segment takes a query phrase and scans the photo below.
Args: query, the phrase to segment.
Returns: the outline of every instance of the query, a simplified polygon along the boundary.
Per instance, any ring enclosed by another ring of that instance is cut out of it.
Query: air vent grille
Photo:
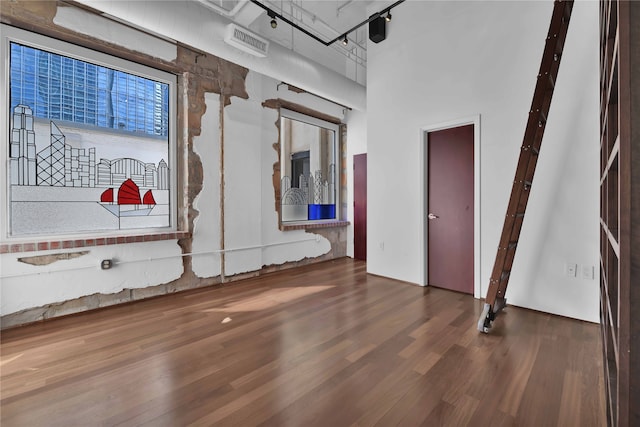
[[[228,44],[255,56],[262,57],[267,56],[269,44],[269,42],[263,38],[235,24],[228,24],[224,40]]]

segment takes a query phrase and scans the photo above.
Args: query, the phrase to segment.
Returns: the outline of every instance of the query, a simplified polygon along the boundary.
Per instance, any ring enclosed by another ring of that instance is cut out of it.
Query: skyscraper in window
[[[53,122],[50,122],[50,144],[38,153],[37,157],[38,185],[60,186],[65,186],[65,136]]]
[[[17,105],[13,110],[13,117],[10,144],[10,181],[12,185],[36,185],[36,150],[33,117],[33,113],[31,109],[24,105]]]
[[[167,84],[120,71],[96,65],[91,63],[11,42],[10,83],[11,108],[21,105],[28,106],[32,111],[34,117],[68,121],[82,124],[123,130],[157,136],[168,136],[168,102],[169,88]]]

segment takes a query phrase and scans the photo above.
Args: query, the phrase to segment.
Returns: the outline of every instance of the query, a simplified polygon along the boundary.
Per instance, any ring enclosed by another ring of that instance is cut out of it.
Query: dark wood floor
[[[364,262],[343,259],[273,274],[206,290],[192,291],[4,331],[1,342],[1,426],[147,425],[154,426],[210,425],[223,426],[468,426],[605,426],[599,326],[513,307],[498,319],[490,335],[479,334],[475,328],[482,304],[470,296],[434,288],[423,288],[366,274]]]

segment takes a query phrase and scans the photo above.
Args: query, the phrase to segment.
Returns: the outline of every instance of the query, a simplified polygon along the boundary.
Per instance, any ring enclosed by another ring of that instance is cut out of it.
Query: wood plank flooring
[[[424,288],[365,274],[365,263],[347,258],[275,273],[223,286],[181,293],[4,331],[1,340],[1,382],[0,423],[4,426],[212,426],[605,426],[599,326],[509,306],[495,323],[491,335],[480,334],[474,329],[483,304],[470,296],[430,287]]]

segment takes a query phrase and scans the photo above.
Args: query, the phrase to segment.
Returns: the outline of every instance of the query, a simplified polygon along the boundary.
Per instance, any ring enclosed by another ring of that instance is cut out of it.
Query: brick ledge
[[[57,240],[17,242],[13,243],[4,243],[0,244],[0,254],[31,252],[40,251],[90,247],[121,244],[180,239],[185,238],[190,236],[190,232],[176,231],[175,232],[148,234],[89,238]]]
[[[281,224],[281,231],[296,230],[300,230],[315,229],[324,228],[345,227],[351,224],[349,221],[329,221],[325,222],[300,223],[288,224]]]

